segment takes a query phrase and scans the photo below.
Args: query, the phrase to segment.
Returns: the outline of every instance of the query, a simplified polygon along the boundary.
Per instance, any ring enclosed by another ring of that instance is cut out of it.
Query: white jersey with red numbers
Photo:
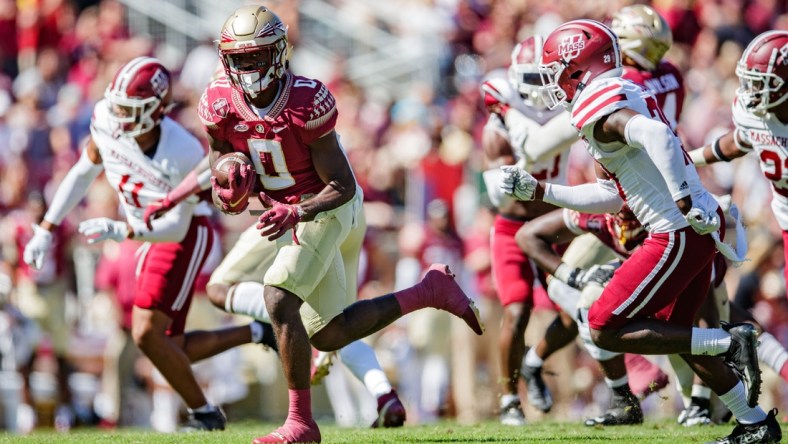
[[[580,131],[590,153],[616,183],[620,194],[641,223],[650,232],[667,232],[687,227],[688,223],[676,205],[660,170],[668,166],[656,165],[645,149],[634,148],[620,142],[604,143],[597,141],[593,135],[595,123],[602,118],[620,109],[629,109],[650,118],[669,124],[662,114],[653,95],[630,81],[617,77],[595,79],[577,96],[571,111],[571,123]],[[712,195],[702,186],[696,170],[688,156],[684,152],[686,180],[694,206],[713,212],[718,206]]]
[[[754,150],[758,156],[763,174],[772,183],[773,197],[771,205],[775,216],[782,230],[788,230],[788,125],[781,122],[770,112],[763,117],[758,117],[746,109],[738,100],[733,100],[732,113],[735,126],[735,138],[750,146],[748,147],[737,144],[742,151]]]
[[[108,182],[118,193],[129,224],[135,229],[144,229],[143,213],[147,205],[156,200],[164,198],[205,156],[205,151],[199,140],[173,120],[166,117],[161,121],[161,135],[153,157],[146,156],[140,149],[134,138],[116,137],[109,119],[109,110],[106,100],[101,100],[95,106],[91,124],[91,135],[100,153]],[[194,216],[210,215],[210,210],[206,203],[198,203],[197,196],[192,196],[181,204],[194,206]]]
[[[524,168],[538,180],[561,184],[566,184],[567,180],[568,160],[568,150],[577,139],[577,133],[571,126],[569,120],[569,114],[562,109],[548,110],[542,110],[530,107],[519,101],[512,106],[526,117],[529,127],[544,127],[549,124],[567,129],[562,132],[558,131],[550,136],[561,139],[556,143],[560,143],[563,147],[558,154],[547,159],[535,162],[526,162]],[[508,140],[510,140],[510,134],[503,119],[497,114],[492,113],[486,124],[486,129],[491,129],[499,133]],[[512,146],[515,158],[519,162],[523,161],[525,154],[521,148]],[[529,145],[534,144],[545,143],[545,140],[534,140],[529,137],[526,143],[525,151],[529,149]],[[564,121],[565,125],[559,123]]]

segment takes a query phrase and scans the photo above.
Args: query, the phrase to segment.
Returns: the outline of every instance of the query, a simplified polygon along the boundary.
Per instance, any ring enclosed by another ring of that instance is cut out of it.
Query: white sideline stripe
[[[207,241],[207,228],[202,226],[198,228],[197,239],[184,280],[178,296],[171,307],[172,310],[177,311],[181,309],[188,298],[190,289],[199,270],[197,266],[204,254]]]
[[[630,305],[637,299],[640,293],[655,277],[659,273],[667,259],[673,247],[675,232],[671,232],[668,246],[657,264],[630,296],[630,297],[615,309],[612,313],[615,315],[619,315]]]
[[[637,313],[650,301],[654,294],[663,284],[672,273],[679,263],[682,257],[686,245],[684,232],[679,232],[679,249],[673,263],[670,266],[653,288],[649,294],[638,307],[633,310],[627,317],[632,318]]]

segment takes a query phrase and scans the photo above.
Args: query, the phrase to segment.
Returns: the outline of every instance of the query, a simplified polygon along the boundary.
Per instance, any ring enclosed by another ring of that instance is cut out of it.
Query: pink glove
[[[237,164],[233,164],[228,173],[228,187],[226,188],[219,185],[215,177],[211,177],[211,182],[214,193],[219,201],[223,212],[234,214],[238,214],[245,210],[248,205],[248,197],[253,189],[256,178],[256,176],[251,165],[244,165],[239,167]]]
[[[275,240],[282,236],[286,231],[292,229],[292,234],[293,240],[297,245],[301,245],[296,235],[296,230],[298,222],[300,221],[303,210],[297,205],[281,203],[271,198],[262,191],[259,195],[259,199],[268,209],[259,217],[259,223],[255,226],[259,230],[266,230],[261,232],[261,236],[268,236],[269,241]]]
[[[168,196],[162,199],[154,201],[147,206],[144,213],[143,218],[148,230],[153,230],[152,224],[152,220],[160,217],[169,211],[177,205],[177,203],[170,200]]]

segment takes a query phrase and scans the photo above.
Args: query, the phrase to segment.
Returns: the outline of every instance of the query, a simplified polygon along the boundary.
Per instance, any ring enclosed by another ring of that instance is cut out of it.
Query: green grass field
[[[513,443],[606,443],[610,442],[646,444],[655,443],[701,443],[727,434],[733,429],[732,425],[689,428],[683,428],[668,420],[661,422],[648,422],[640,427],[588,428],[581,424],[545,422],[535,423],[522,428],[511,428],[492,422],[474,426],[460,426],[450,422],[443,422],[436,425],[408,427],[392,430],[346,429],[326,424],[322,425],[323,443],[364,443],[368,444],[387,443],[458,443],[462,442]],[[246,422],[230,424],[228,431],[213,433],[175,434],[161,434],[148,431],[128,429],[110,433],[94,429],[78,429],[68,434],[60,434],[53,432],[40,432],[24,437],[0,435],[0,443],[63,443],[86,444],[99,443],[116,444],[129,443],[150,444],[193,443],[197,444],[226,443],[250,443],[253,438],[268,433],[276,424]],[[782,430],[786,432],[786,423]]]

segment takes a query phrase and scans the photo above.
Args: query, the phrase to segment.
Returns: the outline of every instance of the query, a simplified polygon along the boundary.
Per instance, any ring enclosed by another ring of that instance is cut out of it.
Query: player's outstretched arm
[[[746,142],[737,139],[735,131],[731,131],[720,137],[710,144],[694,150],[689,153],[693,163],[697,166],[701,166],[718,162],[727,162],[745,155],[752,149]]]
[[[205,156],[200,162],[192,171],[188,173],[180,183],[162,199],[153,202],[147,206],[143,218],[145,223],[149,230],[153,230],[152,221],[164,215],[185,199],[192,195],[207,189],[210,185],[210,179],[211,175],[209,157]]]
[[[24,248],[23,259],[27,264],[37,269],[42,268],[44,258],[52,243],[52,232],[63,220],[68,213],[84,198],[90,185],[103,169],[102,161],[98,148],[92,138],[88,137],[84,145],[84,149],[77,162],[68,172],[58,187],[46,213],[40,224],[33,226],[34,235]]]
[[[529,258],[533,259],[537,266],[547,273],[554,274],[556,270],[562,263],[561,256],[552,248],[552,244],[563,244],[568,242],[577,235],[568,228],[564,218],[564,211],[553,211],[542,216],[536,218],[521,227],[516,234],[515,239],[518,245]]]
[[[549,183],[540,184],[526,171],[516,166],[502,166],[503,174],[499,186],[502,192],[520,200],[540,200],[561,207],[588,213],[599,214],[617,212],[624,203],[618,193],[615,183],[607,178],[602,170],[597,168],[598,183],[585,184],[574,186],[566,186]]]

